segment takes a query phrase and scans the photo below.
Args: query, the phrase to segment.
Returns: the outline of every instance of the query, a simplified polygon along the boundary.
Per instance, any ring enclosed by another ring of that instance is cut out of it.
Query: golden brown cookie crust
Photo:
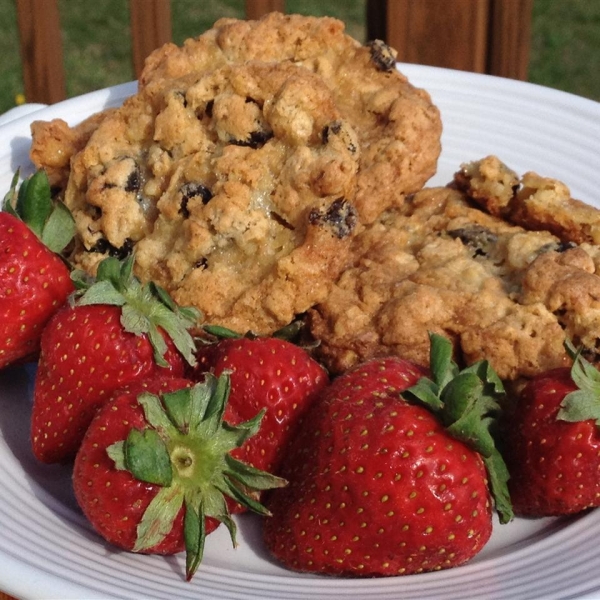
[[[70,159],[85,146],[91,135],[103,120],[112,113],[115,109],[107,109],[98,113],[93,114],[78,125],[71,127],[63,119],[55,119],[51,121],[45,121],[35,120],[31,125],[32,145],[30,151],[30,157],[35,167],[46,171],[51,185],[62,189],[66,187],[70,172]]]
[[[361,149],[360,169],[355,203],[362,222],[371,222],[386,208],[402,202],[405,194],[418,191],[435,172],[440,151],[441,125],[440,115],[426,91],[415,88],[395,67],[395,51],[381,42],[363,45],[344,33],[344,23],[335,19],[271,13],[257,21],[218,20],[212,29],[194,39],[187,40],[181,48],[170,43],[150,54],[140,78],[141,89],[154,81],[177,77],[193,71],[205,71],[226,63],[237,64],[250,60],[270,62],[291,62],[318,75],[330,89],[342,116],[356,132]]]
[[[564,183],[552,178],[544,177],[530,171],[519,177],[496,156],[489,156],[480,160],[464,164],[455,176],[456,186],[490,213],[527,229],[549,231],[565,242],[600,244],[600,212],[595,208],[571,197],[570,190]]]
[[[120,256],[135,252],[137,275],[165,287],[181,305],[193,305],[203,312],[206,320],[240,330],[270,333],[327,296],[330,287],[346,263],[351,237],[357,222],[353,201],[356,195],[360,151],[353,128],[343,119],[327,86],[317,75],[292,63],[249,62],[242,65],[225,65],[206,73],[195,73],[176,80],[151,82],[98,127],[83,150],[73,158],[65,202],[75,216],[80,241],[71,258],[76,265],[92,272],[99,261],[109,254]]]
[[[397,354],[424,364],[428,361],[430,331],[445,335],[454,341],[457,357],[468,364],[486,358],[504,380],[517,380],[569,363],[563,345],[566,338],[584,346],[586,353],[595,358],[600,337],[600,279],[598,266],[598,247],[587,244],[566,243],[548,231],[531,231],[489,214],[476,205],[462,192],[449,188],[423,189],[401,207],[387,211],[358,235],[353,244],[354,264],[338,280],[327,300],[309,312],[309,323],[313,336],[321,341],[318,353],[333,372],[340,373],[359,362],[375,356]]]
[[[207,319],[237,329],[269,333],[325,299],[333,282],[348,263],[350,239],[355,229],[376,219],[384,209],[401,205],[406,194],[418,190],[434,174],[440,150],[441,119],[427,92],[414,88],[396,68],[395,52],[381,41],[363,46],[344,32],[344,24],[335,19],[273,13],[258,21],[221,20],[210,30],[179,47],[169,43],[149,56],[140,79],[140,91],[114,112],[95,117],[78,130],[58,121],[34,127],[33,157],[37,166],[48,169],[56,185],[65,188],[65,202],[74,214],[78,235],[71,258],[77,266],[93,274],[99,261],[109,254],[121,258],[135,251],[137,275],[167,288],[178,302],[199,307]]]

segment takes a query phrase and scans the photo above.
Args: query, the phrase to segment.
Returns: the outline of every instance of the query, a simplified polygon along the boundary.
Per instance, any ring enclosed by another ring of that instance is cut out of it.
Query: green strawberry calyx
[[[205,343],[214,343],[219,340],[226,339],[241,339],[245,337],[252,338],[257,336],[253,333],[248,331],[245,335],[220,325],[215,325],[207,324],[202,327],[203,332],[210,336],[208,339],[204,338]]]
[[[142,393],[138,398],[148,424],[144,430],[132,429],[126,439],[113,444],[106,449],[117,469],[128,471],[138,480],[161,486],[140,520],[134,552],[147,550],[159,544],[172,529],[174,520],[184,506],[184,536],[186,551],[186,579],[191,579],[202,561],[206,535],[205,520],[209,516],[221,522],[228,528],[233,546],[236,547],[236,526],[228,507],[226,497],[263,516],[270,516],[270,512],[252,496],[253,493],[286,485],[287,481],[233,458],[230,451],[243,445],[245,441],[258,432],[264,410],[248,421],[234,426],[227,423],[223,418],[230,391],[230,374],[224,373],[219,378],[207,373],[205,380],[193,386],[157,396],[150,393]]]
[[[61,202],[53,198],[50,183],[44,170],[38,170],[30,178],[23,180],[19,186],[19,171],[15,171],[10,188],[4,198],[2,209],[24,222],[34,233],[52,252],[61,253],[73,238],[75,231],[75,222],[68,208]]]
[[[307,339],[303,336],[305,325],[303,320],[299,318],[271,333],[267,336],[260,335],[252,331],[247,331],[245,335],[220,325],[208,324],[203,325],[202,330],[204,335],[197,338],[198,344],[206,346],[215,344],[222,340],[229,339],[247,339],[254,340],[269,337],[279,339],[291,343],[308,351],[312,350],[320,344],[318,340]]]
[[[243,334],[219,325],[205,324],[202,329],[210,337],[204,340],[205,343],[214,343],[224,339],[240,339],[244,338],[251,339],[257,339],[262,337],[251,330]],[[298,338],[304,326],[303,320],[297,319],[270,334],[269,337],[273,337],[294,343]]]
[[[453,345],[447,338],[430,332],[430,364],[431,378],[424,377],[402,394],[408,401],[416,401],[428,407],[441,421],[452,436],[467,444],[481,455],[487,471],[490,488],[501,523],[508,523],[514,516],[507,485],[509,474],[503,458],[497,449],[493,434],[500,412],[499,400],[505,395],[503,384],[487,360],[478,361],[461,371],[452,359]]]
[[[154,356],[158,365],[165,367],[169,364],[164,358],[167,348],[161,329],[168,335],[184,358],[191,366],[195,366],[196,360],[194,355],[195,343],[190,331],[197,326],[201,316],[200,311],[192,307],[179,307],[164,289],[152,282],[144,284],[133,274],[134,256],[130,255],[127,259],[121,261],[114,257],[108,257],[99,264],[95,278],[80,270],[74,270],[71,276],[77,291],[69,298],[72,305],[82,305],[105,304],[121,307],[121,324],[126,331],[138,335],[146,334],[154,350]]]
[[[564,345],[567,352],[573,361],[571,369],[571,378],[578,389],[567,394],[561,403],[561,407],[557,415],[557,419],[569,422],[574,422],[590,420],[595,420],[596,426],[600,427],[600,371],[582,356],[582,347],[576,349],[570,341],[566,340]]]

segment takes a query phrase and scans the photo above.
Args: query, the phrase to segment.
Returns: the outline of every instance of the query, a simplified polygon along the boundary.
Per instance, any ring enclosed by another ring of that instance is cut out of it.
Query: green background
[[[600,0],[534,0],[529,81],[567,91],[596,100],[600,100],[600,78],[596,76],[600,70]],[[93,0],[93,3],[79,0],[60,0],[64,58],[67,75],[67,90],[69,97],[134,79],[131,63],[128,2],[124,0]],[[176,43],[197,35],[211,26],[221,16],[244,17],[244,0],[172,0],[173,38]],[[23,90],[14,0],[0,0],[0,23],[4,24],[0,43],[0,113],[14,106],[17,97]],[[349,34],[365,42],[365,0],[286,0],[286,11],[305,14],[332,15],[345,21]]]

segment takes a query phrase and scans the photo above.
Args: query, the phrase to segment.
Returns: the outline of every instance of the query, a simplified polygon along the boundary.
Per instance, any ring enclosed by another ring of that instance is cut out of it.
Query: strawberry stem
[[[573,361],[571,369],[571,378],[578,389],[566,395],[562,402],[561,407],[557,415],[557,419],[569,422],[583,421],[592,419],[600,428],[600,372],[582,356],[582,348],[576,349],[570,341],[565,340],[565,349]]]
[[[52,252],[59,253],[72,241],[75,231],[75,225],[73,217],[67,207],[61,202],[52,198],[51,186],[45,171],[39,170],[19,185],[19,171],[17,170],[12,179],[10,188],[4,198],[2,208],[24,222],[33,232]]]
[[[261,491],[286,485],[286,481],[233,458],[229,452],[239,447],[259,429],[263,412],[246,422],[234,426],[222,421],[230,389],[229,374],[222,374],[219,378],[207,373],[205,381],[194,386],[158,397],[149,393],[142,393],[138,398],[149,426],[142,431],[132,429],[126,440],[111,445],[107,450],[117,469],[127,470],[137,479],[160,486],[160,489],[146,510],[138,527],[138,538],[133,551],[145,551],[159,543],[171,531],[176,514],[184,507],[184,536],[186,548],[186,575],[190,580],[202,560],[206,535],[205,518],[210,517],[219,520],[228,528],[234,547],[236,543],[236,526],[230,514],[225,497],[232,499],[260,515],[270,515],[269,511],[249,494],[253,491]]]
[[[243,337],[241,334],[225,327],[217,325],[203,325],[203,330],[210,335],[215,337],[218,339],[239,339]]]
[[[96,277],[91,279],[85,272],[77,270],[71,274],[77,291],[71,302],[76,305],[106,304],[121,307],[121,323],[125,331],[138,335],[146,334],[153,348],[156,363],[161,366],[168,366],[164,356],[167,350],[167,345],[161,331],[165,332],[188,363],[193,366],[197,363],[194,355],[195,343],[189,331],[197,326],[200,319],[200,312],[193,307],[179,307],[164,289],[151,282],[143,285],[133,273],[134,257],[132,255],[122,262],[113,257],[106,258],[99,264]]]
[[[203,557],[206,535],[206,530],[204,510],[201,503],[196,507],[187,499],[185,505],[184,528],[184,535],[186,551],[186,580],[189,581],[200,565]]]
[[[206,324],[202,328],[204,332],[218,341],[222,339],[239,339],[243,338],[256,339],[262,337],[251,331],[247,331],[244,335],[240,333],[219,325]],[[304,323],[298,319],[273,332],[270,336],[276,338],[294,343],[294,340],[298,339],[300,333],[304,327]],[[202,342],[210,344],[211,340],[202,339]]]
[[[125,467],[137,478],[142,481],[162,486],[169,486],[173,478],[173,471],[169,454],[166,446],[156,430],[148,429],[141,431],[132,428],[124,446]]]
[[[421,378],[417,384],[402,394],[410,401],[416,401],[424,405],[437,415],[451,435],[467,444],[480,454],[487,469],[491,493],[494,498],[497,512],[502,523],[510,521],[514,517],[507,484],[509,476],[508,470],[500,453],[497,449],[492,433],[498,419],[500,411],[499,399],[504,396],[504,386],[488,361],[480,361],[460,371],[452,359],[452,343],[442,336],[430,332],[430,362],[431,378]]]

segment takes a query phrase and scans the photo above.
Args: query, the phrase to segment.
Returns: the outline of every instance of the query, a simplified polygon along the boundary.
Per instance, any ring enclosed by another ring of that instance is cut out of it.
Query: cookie
[[[572,198],[569,188],[562,182],[555,179],[541,176],[534,172],[527,172],[520,178],[497,157],[489,156],[481,160],[465,164],[455,175],[455,185],[489,212],[510,222],[532,230],[549,230],[565,242],[600,244],[600,212],[595,208],[579,200]]]
[[[78,152],[84,148],[91,135],[103,120],[112,113],[114,109],[106,109],[106,110],[92,115],[76,126],[71,127],[63,119],[55,119],[51,121],[35,120],[31,125],[32,144],[30,151],[30,158],[37,169],[44,169],[52,186],[61,190],[65,189],[70,173],[70,160]]]
[[[180,304],[197,306],[207,321],[245,332],[269,333],[326,298],[332,284],[347,262],[351,238],[357,224],[356,199],[361,148],[354,130],[337,107],[333,94],[318,75],[292,62],[270,63],[252,61],[242,64],[230,64],[179,78],[151,82],[99,125],[82,151],[73,157],[64,201],[74,214],[79,239],[71,258],[75,265],[92,273],[100,260],[108,255],[123,257],[135,252],[135,271],[142,280],[152,280],[167,289]]]
[[[354,263],[340,277],[326,301],[309,311],[308,322],[313,336],[320,340],[319,355],[332,372],[339,373],[370,357],[397,354],[426,365],[429,354],[428,332],[433,331],[453,339],[457,359],[469,364],[487,358],[503,380],[515,381],[570,363],[563,346],[566,337],[584,347],[586,355],[596,362],[600,335],[600,274],[597,246],[564,241],[550,231],[526,229],[482,210],[464,192],[448,187],[422,190],[401,206],[387,211],[357,236],[353,243]],[[500,180],[510,171],[502,167]],[[496,194],[495,205],[500,205],[501,194]],[[588,207],[598,218],[599,210]]]
[[[348,263],[351,240],[356,230],[376,220],[382,211],[402,204],[406,195],[421,188],[435,171],[440,149],[441,124],[439,112],[425,91],[417,89],[396,69],[395,52],[380,40],[363,46],[344,33],[344,25],[335,19],[271,13],[259,21],[219,20],[212,29],[179,47],[169,43],[149,56],[140,79],[140,91],[112,114],[102,114],[80,131],[58,122],[33,127],[33,156],[36,166],[50,170],[77,222],[77,239],[70,258],[76,266],[93,273],[99,261],[109,255],[123,258],[135,252],[137,275],[167,288],[178,302],[196,306],[204,312],[206,320],[238,329],[269,333],[326,298],[333,282]]]
[[[271,13],[257,21],[243,21],[232,19],[221,19],[208,31],[196,38],[187,40],[181,47],[169,43],[150,55],[140,78],[140,86],[144,89],[150,82],[179,77],[194,71],[206,71],[224,64],[239,64],[251,60],[270,62],[290,62],[318,75],[329,88],[343,118],[356,132],[361,150],[360,166],[355,204],[362,222],[371,223],[385,208],[402,202],[405,194],[418,191],[435,172],[440,151],[441,123],[439,112],[425,91],[416,88],[396,69],[395,51],[379,40],[363,45],[344,33],[344,23],[335,19]]]

